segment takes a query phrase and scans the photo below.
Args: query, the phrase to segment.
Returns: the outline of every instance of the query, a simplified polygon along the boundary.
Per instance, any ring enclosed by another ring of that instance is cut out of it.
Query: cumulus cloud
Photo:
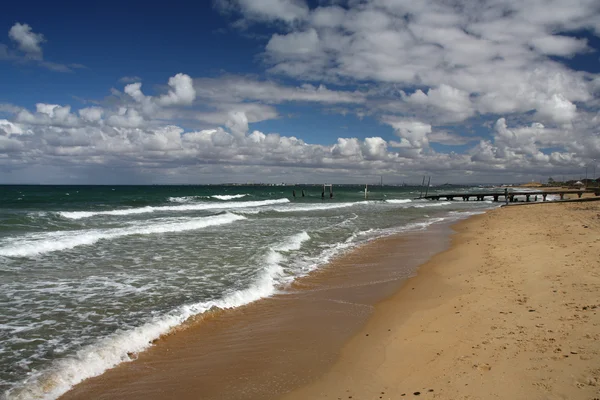
[[[530,42],[535,49],[543,54],[566,57],[571,57],[588,49],[587,45],[587,41],[588,40],[556,35],[555,36],[549,35],[533,38]]]
[[[17,122],[33,125],[52,126],[60,126],[64,127],[71,126],[75,126],[79,124],[79,120],[75,115],[71,113],[71,106],[62,106],[53,104],[37,103],[36,106],[36,112],[32,113],[25,109],[20,110],[17,114],[15,118]]]
[[[565,31],[581,35],[581,30],[590,29],[598,34],[597,5],[591,0],[578,0],[566,6],[561,2],[509,2],[486,0],[476,4],[447,2],[442,0],[426,0],[412,3],[386,1],[329,3],[310,10],[303,3],[302,23],[289,24],[271,36],[265,47],[264,58],[270,65],[270,73],[298,79],[354,86],[361,81],[385,96],[368,98],[366,104],[370,114],[398,113],[439,124],[461,122],[479,114],[535,113],[536,118],[557,124],[569,123],[576,115],[577,103],[594,99],[594,89],[590,82],[590,74],[571,70],[551,57],[570,57],[590,51],[586,38],[565,35]],[[252,11],[238,4],[238,10],[250,19],[256,19]],[[258,1],[256,6],[267,3]]]
[[[16,135],[20,135],[24,133],[23,129],[20,126],[5,119],[0,119],[0,133],[4,134],[5,136]]]
[[[0,61],[10,61],[22,64],[32,63],[39,66],[53,71],[62,72],[71,72],[75,69],[81,68],[85,68],[83,65],[75,63],[69,64],[63,64],[50,61],[44,59],[41,44],[47,41],[42,33],[35,33],[30,25],[17,22],[10,29],[8,33],[8,37],[16,46],[16,50],[10,49],[7,45],[0,43]]]
[[[537,108],[537,113],[539,117],[552,120],[560,124],[570,123],[576,117],[576,105],[572,103],[560,94],[553,94],[551,97],[541,102]]]
[[[558,168],[574,168],[582,163],[583,147],[588,148],[586,156],[600,156],[600,143],[595,114],[582,113],[572,128],[549,128],[540,123],[511,127],[505,118],[500,118],[494,123],[492,139],[481,140],[465,154],[439,153],[428,147],[430,141],[451,141],[458,140],[452,133],[439,133],[430,125],[418,120],[388,117],[384,122],[394,128],[402,142],[393,142],[377,136],[338,138],[331,144],[310,144],[296,137],[250,130],[247,115],[243,112],[231,112],[227,123],[205,130],[189,130],[175,124],[144,119],[135,108],[120,107],[116,109],[88,107],[73,112],[69,106],[39,103],[34,111],[20,109],[11,120],[0,120],[0,165],[10,162],[11,167],[27,171],[38,166],[48,169],[114,168],[138,171],[138,178],[146,173],[154,179],[157,175],[174,176],[210,166],[211,173],[230,171],[261,171],[279,177],[283,171],[294,171],[298,178],[328,171],[341,179],[354,179],[358,176],[383,173],[399,176],[407,171],[435,171],[436,176],[452,176],[457,170],[463,179],[465,170],[477,176],[507,172],[514,177],[515,172],[547,170],[550,174]],[[304,168],[310,168],[310,174],[300,172]],[[554,149],[547,155],[543,149]]]
[[[106,121],[108,125],[116,127],[130,128],[134,128],[141,127],[144,123],[144,119],[142,115],[140,115],[138,111],[132,108],[121,107],[117,114],[114,114],[108,117]]]
[[[441,84],[438,88],[429,88],[426,95],[420,88],[410,95],[406,97],[406,102],[425,107],[431,107],[434,113],[445,112],[444,121],[462,121],[469,118],[475,114],[475,108],[470,99],[469,93],[465,91],[457,89],[445,84]]]
[[[584,28],[600,32],[594,0],[510,2],[491,0],[470,3],[429,0],[406,2],[385,1],[322,1],[316,9],[299,0],[219,0],[215,6],[239,19],[233,24],[246,29],[264,22],[274,31],[258,58],[269,69],[266,75],[251,76],[229,75],[207,78],[178,73],[154,94],[136,76],[122,77],[123,91],[113,89],[109,99],[78,110],[66,104],[39,103],[33,110],[1,104],[0,137],[0,179],[6,179],[1,167],[23,170],[22,176],[41,170],[109,169],[135,171],[135,175],[186,177],[197,183],[199,170],[213,178],[259,173],[268,180],[278,180],[283,173],[310,181],[317,176],[354,180],[361,176],[384,173],[396,176],[426,172],[455,181],[503,176],[513,180],[515,176],[574,171],[600,157],[599,75],[570,69],[563,59],[590,51],[590,41],[576,35]],[[349,137],[321,137],[318,145],[284,132],[256,131],[255,122],[287,117],[288,107],[302,102],[319,112],[351,114],[382,123],[378,132],[353,130]],[[47,68],[62,68],[42,59],[42,35],[25,42],[25,35],[37,35],[29,28],[20,33],[21,42],[11,37],[16,49],[0,45],[0,59],[28,58]],[[441,147],[432,144],[469,147],[462,153],[435,151]]]
[[[219,0],[215,2],[216,8],[226,13],[237,12],[241,12],[245,17],[253,20],[268,21],[280,20],[289,23],[306,18],[308,15],[308,7],[303,0],[262,0],[258,1],[254,0]]]
[[[127,94],[132,97],[135,101],[140,102],[142,102],[145,98],[144,94],[142,93],[141,88],[142,84],[138,82],[139,83],[132,83],[125,86],[124,91]]]
[[[177,105],[190,105],[194,100],[196,96],[196,92],[194,88],[193,82],[190,76],[185,74],[180,73],[168,79],[168,84],[170,88],[168,94],[161,96],[158,100],[159,104],[164,106]]]
[[[314,29],[310,29],[305,31],[295,32],[283,35],[274,34],[268,43],[266,49],[270,56],[277,60],[280,59],[299,59],[310,58],[320,51],[320,40],[316,30]]]
[[[361,147],[358,138],[338,138],[337,143],[333,146],[331,151],[333,155],[340,157],[344,157],[348,158],[358,156],[362,154]]]
[[[104,112],[103,108],[97,107],[87,107],[89,108],[84,108],[79,110],[79,113],[80,117],[86,121],[91,122],[95,122],[100,121]]]
[[[14,41],[15,41],[19,49],[25,53],[29,58],[40,60],[42,59],[42,54],[41,43],[45,42],[44,36],[33,32],[31,27],[27,24],[21,24],[17,22],[13,25],[9,31],[9,37]]]
[[[392,126],[395,130],[398,136],[403,139],[401,143],[406,144],[413,148],[419,149],[429,147],[429,141],[428,136],[432,131],[432,126],[420,121],[389,117],[390,116],[384,118],[384,122]]]
[[[247,133],[248,129],[248,119],[245,113],[240,111],[236,111],[230,113],[228,121],[227,120],[226,125],[235,136],[239,137],[243,137]]]

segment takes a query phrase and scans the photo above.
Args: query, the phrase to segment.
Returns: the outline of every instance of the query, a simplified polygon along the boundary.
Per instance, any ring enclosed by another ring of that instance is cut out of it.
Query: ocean
[[[79,382],[131,359],[130,355],[144,350],[157,338],[191,317],[215,308],[238,307],[284,291],[294,280],[325,266],[333,258],[368,241],[397,233],[424,230],[430,225],[457,220],[496,206],[490,202],[432,202],[414,199],[419,196],[419,187],[371,186],[366,199],[363,186],[333,186],[334,196],[322,198],[321,186],[0,186],[0,392],[5,399],[55,399]],[[451,191],[475,191],[479,188],[455,188]]]

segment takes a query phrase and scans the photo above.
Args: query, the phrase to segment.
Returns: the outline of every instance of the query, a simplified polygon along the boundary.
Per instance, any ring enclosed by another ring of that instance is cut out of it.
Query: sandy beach
[[[345,346],[335,366],[321,379],[283,398],[287,400],[306,399],[393,399],[417,396],[442,399],[595,399],[600,397],[600,304],[598,295],[600,291],[600,203],[543,204],[527,207],[504,207],[455,225],[456,232],[451,249],[438,255],[420,268],[417,276],[409,280],[398,293],[378,305],[374,314],[362,331]]]
[[[424,235],[403,235],[380,239],[338,259],[331,266],[297,282],[291,294],[277,296],[200,321],[159,340],[154,347],[98,377],[86,380],[60,399],[106,398],[151,399],[394,399],[417,396],[444,399],[594,399],[600,397],[600,302],[597,297],[600,290],[600,202],[506,206],[455,224],[450,249],[448,245],[448,226]]]

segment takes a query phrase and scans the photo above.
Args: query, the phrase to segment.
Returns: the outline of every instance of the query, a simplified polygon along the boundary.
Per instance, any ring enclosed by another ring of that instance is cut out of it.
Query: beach
[[[539,204],[531,207],[512,206],[495,209],[455,224],[449,249],[447,226],[419,234],[399,235],[377,240],[335,260],[330,266],[296,283],[296,293],[276,296],[200,321],[163,338],[133,362],[122,364],[98,377],[87,380],[60,398],[65,399],[101,398],[156,399],[393,399],[417,396],[444,399],[595,399],[600,393],[600,366],[597,361],[600,348],[599,288],[600,203]],[[399,267],[398,258],[403,257],[403,266],[411,253],[413,266],[402,280],[382,280],[388,270]],[[378,265],[379,280],[364,268],[365,264]],[[371,284],[358,284],[368,277]],[[414,274],[414,266],[425,261]]]
[[[411,276],[419,265],[448,246],[449,224],[442,224],[421,232],[392,236],[373,241],[335,259],[326,267],[298,280],[285,292],[238,308],[221,311],[192,320],[178,329],[156,341],[154,346],[135,356],[135,361],[121,364],[97,377],[86,380],[64,395],[60,399],[109,399],[116,398],[139,399],[273,399],[317,379],[333,366],[342,346],[352,338],[373,314],[375,304],[393,294],[406,279]]]
[[[413,198],[420,193],[416,187],[372,187],[367,200],[361,186],[336,187],[334,198],[321,199],[321,187],[304,187],[305,197],[294,198],[290,188],[267,186],[204,186],[11,186],[0,192],[0,269],[2,273],[0,319],[0,391],[6,399],[55,399],[72,390],[72,394],[101,381],[109,382],[110,390],[98,390],[122,398],[144,397],[147,390],[158,396],[159,391],[192,388],[190,398],[222,398],[224,392],[236,398],[272,398],[316,379],[333,364],[341,347],[368,320],[375,304],[390,295],[432,255],[447,248],[451,223],[495,207],[491,202],[432,202]],[[480,190],[462,186],[464,192]],[[99,398],[94,393],[81,398]]]
[[[504,207],[456,224],[451,248],[419,268],[418,275],[410,280],[394,295],[380,304],[367,324],[344,348],[334,367],[321,379],[286,396],[285,400],[308,399],[393,399],[417,396],[444,399],[592,399],[600,397],[600,323],[598,294],[600,290],[600,203],[543,204],[526,207]]]
[[[598,359],[600,333],[598,293],[600,286],[597,252],[600,247],[600,205],[596,203],[567,203],[502,207],[453,225],[452,245],[418,268],[418,274],[400,284],[366,285],[360,290],[337,290],[341,307],[335,309],[327,299],[334,293],[338,282],[364,279],[364,269],[348,270],[353,265],[373,263],[390,268],[398,265],[397,257],[411,253],[429,257],[423,250],[430,247],[432,253],[443,249],[430,246],[445,236],[442,230],[425,235],[397,236],[379,240],[335,261],[329,268],[297,283],[301,289],[328,286],[325,297],[307,291],[310,301],[300,295],[266,299],[164,338],[135,362],[123,364],[99,377],[82,383],[62,399],[127,397],[132,398],[220,398],[345,399],[391,399],[420,396],[444,399],[592,399],[599,396],[600,374]],[[265,315],[294,315],[275,327],[256,324],[268,320]],[[246,335],[245,344],[231,349],[226,342],[241,342],[231,335]],[[388,298],[377,303],[375,293]],[[343,342],[340,353],[333,350]],[[432,241],[423,245],[425,236]]]
[[[427,220],[407,225],[411,228],[357,243],[325,261],[321,267],[296,278],[271,295],[236,306],[214,307],[196,314],[153,338],[142,349],[127,351],[115,366],[106,369],[105,355],[116,354],[147,337],[144,330],[125,331],[100,342],[102,352],[79,353],[74,364],[79,369],[62,369],[43,382],[42,390],[50,394],[70,384],[60,399],[292,399],[389,399],[413,396],[454,399],[516,398],[531,399],[575,398],[592,399],[598,396],[597,341],[600,337],[597,293],[600,286],[597,251],[600,247],[600,204],[596,202],[574,203],[522,203],[500,208],[471,208],[479,202],[409,202],[402,200],[377,205],[390,215],[418,209]],[[267,252],[269,265],[290,267],[303,259],[288,256],[290,249],[321,232],[313,229],[292,243],[283,242]],[[17,391],[15,398],[50,398]],[[327,205],[328,210],[351,209],[344,203]],[[94,373],[89,367],[98,365],[104,369]],[[300,204],[293,209],[304,211],[308,205]],[[440,208],[439,217],[429,215]],[[203,201],[193,207],[207,207]]]

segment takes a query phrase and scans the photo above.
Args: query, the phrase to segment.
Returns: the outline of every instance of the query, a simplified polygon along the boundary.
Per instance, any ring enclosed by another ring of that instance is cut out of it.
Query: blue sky
[[[431,174],[441,182],[517,182],[557,175],[577,176],[600,159],[599,107],[600,73],[600,8],[596,1],[580,0],[570,2],[531,0],[519,2],[488,0],[478,3],[458,2],[451,7],[442,1],[394,1],[217,0],[198,4],[170,2],[168,6],[143,3],[12,3],[4,6],[0,19],[0,183],[213,183],[225,181],[306,182],[317,181],[362,182],[366,177],[384,175],[389,182],[418,181],[421,174]]]

